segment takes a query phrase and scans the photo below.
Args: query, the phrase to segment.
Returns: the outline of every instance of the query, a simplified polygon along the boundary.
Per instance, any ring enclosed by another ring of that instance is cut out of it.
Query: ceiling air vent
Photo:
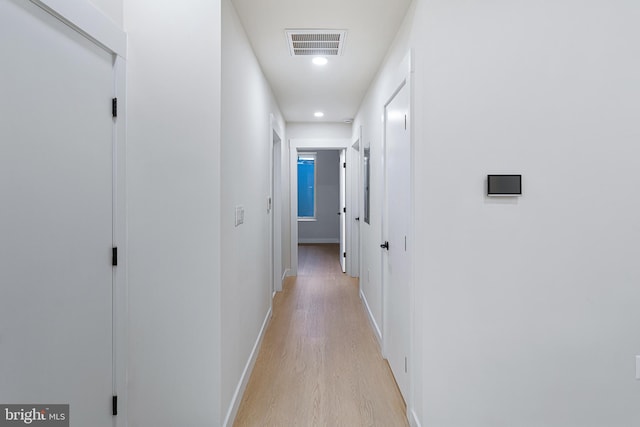
[[[344,43],[346,36],[346,30],[286,30],[287,39],[291,56],[306,56],[310,55],[319,56],[338,56],[342,55]]]

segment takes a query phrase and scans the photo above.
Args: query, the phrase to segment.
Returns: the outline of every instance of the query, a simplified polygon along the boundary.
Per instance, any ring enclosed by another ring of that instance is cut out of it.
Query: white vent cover
[[[288,42],[290,54],[292,56],[306,56],[310,55],[319,56],[338,56],[342,55],[347,30],[313,30],[303,29],[301,30],[285,30]]]

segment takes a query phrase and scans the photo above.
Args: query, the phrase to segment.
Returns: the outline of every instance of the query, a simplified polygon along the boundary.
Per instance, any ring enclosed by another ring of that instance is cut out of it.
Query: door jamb
[[[271,239],[272,265],[271,273],[274,293],[282,291],[284,272],[282,258],[283,232],[282,234],[283,194],[282,178],[283,164],[284,144],[283,133],[274,115],[270,113],[270,134],[269,138],[270,142],[270,162],[271,210]],[[280,144],[280,169],[276,175],[274,160],[275,154],[275,144]],[[279,184],[279,199],[276,204],[276,188]],[[274,134],[278,137],[279,141],[274,138]],[[273,299],[273,294],[271,300]]]
[[[351,149],[352,161],[351,165],[353,171],[351,173],[350,202],[352,207],[347,217],[351,219],[351,226],[349,238],[351,243],[350,247],[352,247],[351,256],[348,260],[348,267],[351,277],[357,278],[361,277],[361,249],[360,245],[361,239],[360,237],[361,233],[360,223],[364,220],[360,217],[360,222],[356,222],[355,218],[360,216],[362,210],[360,202],[361,195],[362,175],[362,126],[357,127],[357,138],[352,142]]]
[[[349,223],[348,218],[352,214],[353,206],[350,199],[351,193],[349,186],[351,182],[347,180],[348,173],[351,172],[352,162],[347,169],[346,161],[349,149],[338,150],[339,161],[345,165],[339,164],[340,171],[339,186],[340,200],[339,209],[340,221],[339,232],[339,242],[344,245],[344,251],[342,245],[340,248],[341,269],[344,265],[343,273],[349,274],[351,270],[349,263],[353,253],[351,245],[350,236],[351,227],[348,227]],[[351,255],[346,257],[348,249]],[[344,181],[343,179],[341,174],[344,174]],[[349,205],[349,209],[345,208]],[[344,207],[343,205],[344,198]]]

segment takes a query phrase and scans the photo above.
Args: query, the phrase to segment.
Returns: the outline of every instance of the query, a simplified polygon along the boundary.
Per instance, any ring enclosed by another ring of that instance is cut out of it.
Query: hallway
[[[0,423],[59,404],[75,427],[387,426],[488,427],[640,427],[640,197],[636,197],[640,183],[640,0],[472,2],[440,0],[180,0],[0,0],[0,239]],[[496,188],[493,183],[515,178],[516,188]],[[340,233],[323,233],[338,220]],[[323,155],[340,149],[338,159]]]
[[[236,418],[234,426],[314,426],[319,425],[342,426],[406,426],[405,405],[398,391],[388,365],[383,359],[358,295],[358,281],[341,273],[337,245],[300,245],[299,250],[299,275],[288,279],[282,292],[274,298],[273,315]]]

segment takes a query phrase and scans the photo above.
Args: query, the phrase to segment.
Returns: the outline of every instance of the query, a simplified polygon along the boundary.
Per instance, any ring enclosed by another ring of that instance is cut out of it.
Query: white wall
[[[222,249],[222,342],[222,407],[225,412],[233,404],[232,399],[270,306],[271,294],[270,289],[271,263],[269,239],[270,218],[267,211],[267,201],[270,191],[270,113],[274,114],[282,130],[284,125],[278,106],[253,52],[234,8],[229,0],[222,0],[222,7],[222,157],[221,241]],[[244,224],[235,228],[235,206],[244,206]]]
[[[393,68],[409,47],[413,48],[416,70],[413,114],[415,161],[415,236],[416,342],[417,387],[411,405],[422,425],[455,426],[640,426],[640,383],[634,379],[634,356],[640,353],[640,271],[637,267],[640,207],[637,191],[640,158],[638,118],[640,114],[640,55],[638,51],[640,4],[627,0],[532,2],[496,1],[490,5],[448,0],[416,1],[404,29],[410,37],[400,40],[362,107],[357,122],[364,124],[375,164],[380,158],[378,121],[383,107],[378,103]],[[524,194],[520,199],[495,200],[484,197],[486,173],[522,172]],[[380,225],[374,215],[371,227],[362,227],[369,251],[365,261],[372,267],[379,259],[373,249]],[[379,163],[374,180],[372,208],[379,205],[381,180]],[[368,298],[375,299],[376,289],[364,287]]]
[[[324,122],[316,123],[310,122],[306,123],[298,122],[291,122],[287,124],[286,130],[288,139],[337,139],[350,138],[352,126],[351,124],[330,122],[322,123]]]
[[[125,26],[129,39],[129,53],[127,65],[128,107],[127,155],[129,262],[129,426],[219,425],[221,417],[220,403],[220,230],[220,86],[221,64],[220,30],[221,26],[220,1],[188,0],[177,2],[159,2],[151,0],[127,0],[124,8]]]
[[[298,241],[301,243],[339,243],[340,235],[340,216],[336,214],[340,211],[340,152],[336,150],[317,150],[316,153],[316,221],[298,221]]]
[[[88,1],[101,11],[104,15],[108,17],[121,28],[123,27],[123,0],[90,0]]]
[[[370,221],[368,225],[364,220],[364,195],[360,194],[360,243],[361,247],[360,262],[360,287],[378,330],[382,331],[382,289],[381,276],[382,272],[380,243],[382,242],[381,231],[382,224],[383,182],[382,146],[384,105],[390,98],[397,88],[396,76],[401,62],[409,50],[409,39],[415,7],[414,2],[409,9],[403,25],[397,35],[392,49],[388,52],[386,60],[382,65],[377,77],[369,88],[353,124],[352,131],[352,141],[360,139],[360,129],[362,125],[362,132],[360,144],[360,153],[363,153],[365,148],[370,148]],[[364,166],[361,154],[360,182],[364,183]]]

